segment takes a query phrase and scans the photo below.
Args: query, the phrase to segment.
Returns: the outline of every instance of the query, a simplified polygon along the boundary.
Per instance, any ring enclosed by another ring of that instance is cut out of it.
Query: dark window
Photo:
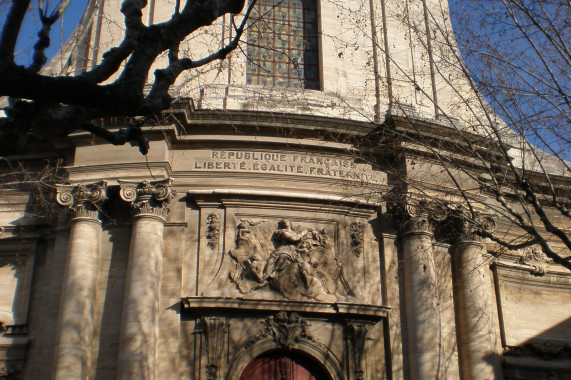
[[[279,87],[317,89],[320,87],[319,70],[318,29],[317,6],[316,0],[258,0],[251,16],[251,23],[247,33],[247,84],[260,85],[266,87]]]

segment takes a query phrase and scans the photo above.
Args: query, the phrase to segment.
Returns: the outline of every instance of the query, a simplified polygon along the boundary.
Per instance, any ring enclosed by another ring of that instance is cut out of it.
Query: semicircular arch
[[[241,375],[251,361],[267,353],[276,352],[283,352],[286,356],[288,352],[292,352],[303,355],[316,362],[321,364],[323,371],[328,375],[331,380],[343,380],[344,378],[339,360],[324,346],[308,341],[295,342],[288,350],[284,346],[273,340],[268,339],[256,343],[238,353],[230,364],[226,380],[239,380]]]

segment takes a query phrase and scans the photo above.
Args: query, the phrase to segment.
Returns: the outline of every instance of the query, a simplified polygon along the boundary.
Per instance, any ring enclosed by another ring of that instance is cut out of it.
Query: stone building
[[[172,91],[177,100],[163,118],[145,128],[152,149],[143,157],[135,147],[113,146],[87,134],[77,134],[52,146],[38,145],[26,157],[9,157],[2,169],[4,174],[18,164],[28,169],[59,161],[54,189],[5,183],[0,194],[0,321],[0,377],[8,379],[370,379],[571,379],[571,273],[547,260],[535,247],[513,253],[480,237],[482,231],[507,234],[508,224],[485,207],[486,195],[474,189],[469,196],[481,202],[477,223],[466,223],[461,198],[439,166],[408,135],[446,143],[461,130],[472,141],[482,141],[478,115],[465,100],[474,95],[466,79],[449,63],[456,46],[442,42],[451,35],[445,2],[287,0],[280,3],[259,0],[257,12],[263,19],[248,30],[244,47],[225,60],[181,78]],[[120,1],[91,1],[76,33],[48,70],[73,74],[93,66],[121,35]],[[231,18],[227,16],[180,48],[198,58],[231,38]],[[172,1],[151,0],[144,16],[149,23],[164,21],[172,12]],[[105,120],[110,130],[125,126],[122,120]],[[562,186],[569,186],[569,178],[561,177]]]

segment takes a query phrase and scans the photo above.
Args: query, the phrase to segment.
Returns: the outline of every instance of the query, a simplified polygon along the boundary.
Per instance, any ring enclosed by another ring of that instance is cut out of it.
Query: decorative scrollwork
[[[71,192],[72,191],[67,191],[62,189],[58,189],[57,196],[57,202],[62,206],[70,206],[74,203],[74,198]]]
[[[493,233],[496,229],[496,221],[493,217],[489,216],[484,216],[483,218],[482,216],[480,223],[482,227],[482,229],[488,233]]]
[[[405,195],[397,199],[391,208],[393,213],[396,218],[402,233],[424,233],[433,234],[433,229],[435,224],[443,222],[449,217],[450,209],[448,205],[442,203],[424,200],[418,200],[409,195]]]
[[[137,196],[136,186],[132,185],[127,185],[123,186],[123,184],[120,189],[120,196],[123,200],[128,202],[132,202],[136,200]]]
[[[169,210],[167,206],[170,201],[175,197],[176,191],[171,186],[173,180],[169,178],[165,180],[152,182],[147,181],[143,181],[137,184],[120,181],[121,188],[120,195],[123,200],[131,203],[133,214],[136,216],[144,215],[151,216],[155,216],[165,221]]]
[[[537,276],[541,276],[545,275],[546,271],[546,261],[542,252],[541,249],[536,246],[528,248],[524,250],[518,261],[518,263],[526,266],[530,268],[530,273]]]
[[[459,243],[469,241],[474,241],[478,242],[482,240],[482,236],[486,234],[490,234],[494,232],[496,228],[496,222],[494,216],[487,214],[482,214],[481,212],[470,210],[466,207],[461,205],[458,205],[453,212],[452,225],[452,233],[453,231],[452,242]]]
[[[103,203],[107,198],[106,193],[107,187],[107,183],[103,181],[95,184],[80,184],[75,186],[63,185],[58,187],[56,199],[59,204],[68,208],[68,210],[74,219],[75,218],[84,217],[94,219],[98,219],[98,211]]]

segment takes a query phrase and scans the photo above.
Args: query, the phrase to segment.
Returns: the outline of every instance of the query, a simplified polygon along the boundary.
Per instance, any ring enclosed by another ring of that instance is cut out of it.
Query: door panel
[[[283,355],[272,355],[255,359],[249,364],[241,375],[240,380],[324,380],[327,378],[322,375],[322,371],[316,366],[306,361],[297,360]]]

